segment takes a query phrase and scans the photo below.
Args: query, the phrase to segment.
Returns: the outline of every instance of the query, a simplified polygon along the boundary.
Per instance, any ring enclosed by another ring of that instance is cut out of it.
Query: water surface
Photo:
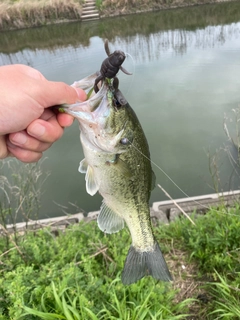
[[[229,144],[223,129],[224,114],[233,119],[233,109],[238,107],[240,99],[240,3],[235,2],[225,4],[209,5],[184,9],[165,11],[108,19],[85,23],[75,23],[1,33],[0,42],[0,64],[22,63],[32,66],[42,72],[46,78],[56,81],[63,81],[69,84],[98,70],[106,56],[103,47],[104,39],[108,37],[111,50],[120,49],[130,54],[134,59],[129,58],[123,63],[126,69],[134,73],[131,77],[119,72],[120,88],[138,116],[149,142],[152,161],[159,167],[153,166],[159,184],[174,198],[185,196],[162,171],[163,169],[185,193],[191,196],[215,192],[209,170],[209,149],[212,154],[219,152],[219,173],[221,182],[220,189],[225,191],[240,187],[239,180],[231,178],[233,169],[224,150]],[[101,196],[90,197],[86,192],[84,176],[77,172],[79,163],[83,156],[79,138],[78,126],[76,122],[71,128],[66,129],[63,138],[44,154],[48,158],[43,164],[44,171],[50,171],[51,175],[46,182],[40,213],[41,217],[61,215],[61,209],[56,203],[68,207],[67,211],[74,213],[80,208],[86,211],[97,210],[101,203]],[[157,188],[152,193],[151,202],[167,199],[161,190]],[[230,129],[234,134],[234,124],[229,122]],[[75,204],[78,208],[73,207],[70,203]]]

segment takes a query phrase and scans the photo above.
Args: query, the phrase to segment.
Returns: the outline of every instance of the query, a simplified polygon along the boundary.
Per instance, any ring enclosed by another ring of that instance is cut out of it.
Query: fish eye
[[[122,138],[120,141],[121,144],[125,145],[129,144],[129,140],[126,138]]]

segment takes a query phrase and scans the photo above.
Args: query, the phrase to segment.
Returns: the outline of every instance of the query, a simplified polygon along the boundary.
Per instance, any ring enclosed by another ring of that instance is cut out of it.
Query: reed
[[[47,24],[59,22],[66,20],[75,20],[80,18],[82,7],[83,0],[77,1],[79,0],[22,0],[12,1],[10,0],[6,1],[0,0],[0,30],[16,29],[23,28],[46,25]]]
[[[99,6],[100,11],[103,16],[114,15],[119,15],[123,14],[136,13],[146,11],[150,11],[164,9],[168,9],[173,8],[190,6],[202,4],[218,2],[217,0],[212,0],[214,1],[208,0],[103,0],[101,6]],[[231,1],[227,0],[225,1]]]
[[[79,20],[81,16],[82,6],[86,0],[0,0],[0,31],[13,29],[17,29],[33,27],[75,20]],[[165,9],[184,7],[208,3],[218,3],[220,0],[96,0],[96,5],[102,17],[131,14],[135,13]],[[232,0],[221,0],[227,2],[234,1]]]

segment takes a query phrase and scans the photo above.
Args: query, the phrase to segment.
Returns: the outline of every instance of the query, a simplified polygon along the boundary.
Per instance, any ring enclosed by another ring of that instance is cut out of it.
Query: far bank
[[[81,21],[82,12],[83,10],[84,0],[31,0],[33,1],[19,0],[18,1],[8,0],[0,3],[0,31],[37,27],[52,24],[75,21],[77,20]],[[176,9],[176,8],[224,2],[230,2],[233,0],[218,1],[220,0],[155,0],[132,0],[128,1],[120,0],[96,0],[96,6],[99,11],[100,19],[103,18],[122,15],[135,14],[145,12],[161,10]]]

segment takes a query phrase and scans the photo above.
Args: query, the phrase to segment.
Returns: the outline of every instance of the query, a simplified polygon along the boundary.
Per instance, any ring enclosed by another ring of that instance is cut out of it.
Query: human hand
[[[48,81],[40,72],[30,67],[23,65],[11,65],[0,67],[0,160],[9,156],[13,156],[24,162],[34,162],[39,160],[42,156],[42,152],[49,148],[52,144],[62,136],[64,128],[72,124],[73,118],[69,115],[62,113],[54,113],[49,107],[65,103],[69,104],[86,100],[86,94],[83,90],[74,88],[64,83]]]

